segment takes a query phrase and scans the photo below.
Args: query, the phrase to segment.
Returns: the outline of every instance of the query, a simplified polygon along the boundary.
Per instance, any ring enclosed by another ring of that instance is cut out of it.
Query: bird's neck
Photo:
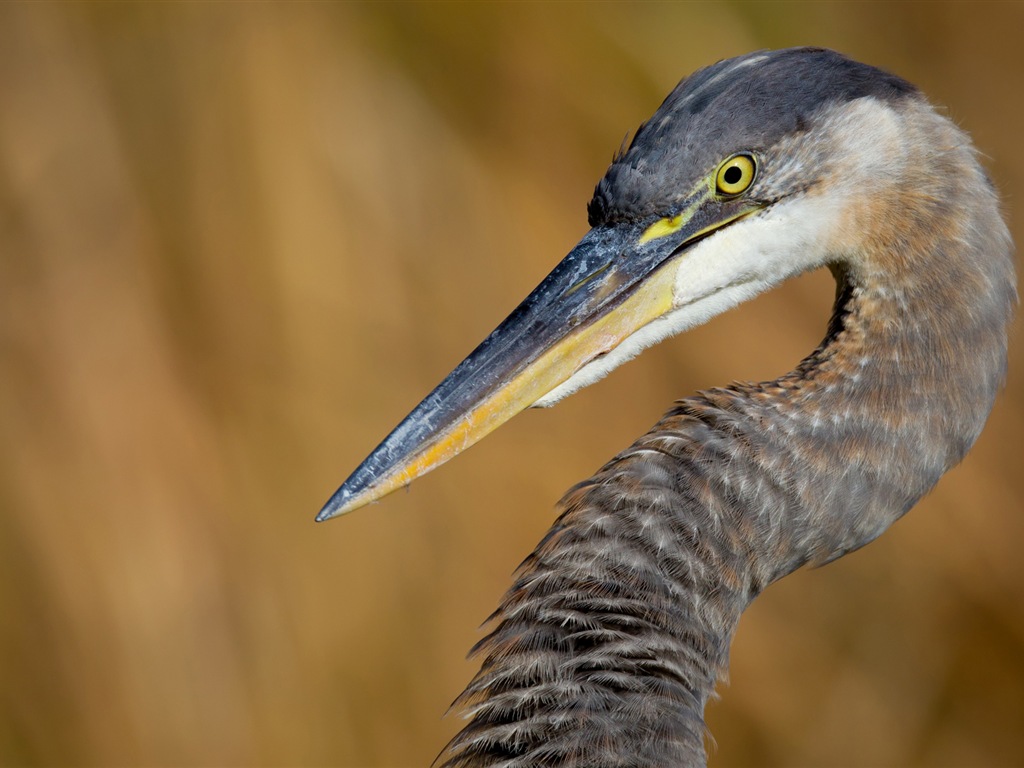
[[[934,486],[943,473],[960,461],[979,436],[1005,375],[1008,326],[1017,298],[1010,240],[991,188],[968,149],[941,160],[952,165],[942,176],[949,187],[900,194],[906,216],[870,222],[868,211],[859,224],[871,230],[859,249],[831,267],[837,281],[837,299],[824,342],[790,374],[766,384],[730,389],[736,399],[723,406],[740,414],[746,425],[741,440],[761,475],[784,478],[795,503],[787,507],[798,514],[783,527],[793,557],[780,560],[777,552],[757,563],[759,578],[766,583],[789,573],[791,564],[826,562],[872,541]],[[979,200],[963,193],[964,178],[972,188],[985,190],[989,196]],[[904,222],[918,222],[909,233]]]

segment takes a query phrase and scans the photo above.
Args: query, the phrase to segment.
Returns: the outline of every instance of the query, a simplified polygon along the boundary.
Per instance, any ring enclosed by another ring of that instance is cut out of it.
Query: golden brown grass
[[[372,509],[321,527],[311,521],[320,504],[384,433],[511,309],[585,231],[584,203],[626,131],[648,116],[678,78],[702,64],[760,47],[821,43],[898,72],[920,85],[975,136],[1023,241],[1021,4],[331,5],[327,4],[9,4],[0,9],[0,759],[4,765],[296,765],[395,766],[428,764],[459,723],[441,716],[475,668],[462,659],[517,564],[544,533],[559,495],[651,424],[675,397],[709,385],[779,375],[812,348],[824,331],[831,294],[828,276],[813,275],[661,347],[550,412],[527,413],[446,468]],[[732,684],[709,710],[717,765],[1010,765],[1024,754],[1024,476],[1024,353],[1017,333],[1007,389],[969,460],[878,543],[820,571],[800,573],[769,590],[744,617],[733,651]]]

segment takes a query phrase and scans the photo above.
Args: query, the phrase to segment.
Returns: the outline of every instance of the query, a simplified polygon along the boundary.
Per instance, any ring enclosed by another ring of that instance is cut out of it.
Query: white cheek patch
[[[824,194],[811,193],[783,200],[761,213],[752,215],[725,228],[693,247],[680,258],[674,289],[674,308],[686,308],[710,301],[717,303],[717,295],[737,286],[751,284],[761,286],[758,292],[803,272],[823,265],[829,258],[831,238],[843,217],[844,197],[831,191]],[[714,314],[729,308],[731,304],[718,309]]]
[[[703,323],[793,276],[825,264],[829,257],[828,237],[835,227],[844,203],[830,195],[804,196],[783,201],[760,214],[754,214],[705,239],[679,257],[675,279],[673,310],[637,330],[610,352],[584,366],[566,381],[538,400],[533,407],[547,407],[602,378],[612,370],[660,341]]]

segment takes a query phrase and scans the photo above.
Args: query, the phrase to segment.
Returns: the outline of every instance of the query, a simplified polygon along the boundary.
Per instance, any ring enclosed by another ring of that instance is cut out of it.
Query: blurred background
[[[323,526],[312,523],[320,505],[384,434],[508,313],[586,231],[585,203],[625,134],[650,115],[679,78],[700,66],[754,49],[809,44],[833,47],[913,80],[972,134],[1002,195],[1019,243],[1024,241],[1023,3],[738,3],[674,4],[349,4],[189,3],[5,4],[0,13],[0,757],[2,765],[303,766],[424,766],[462,722],[444,713],[477,668],[464,658],[519,563],[548,529],[561,493],[647,429],[677,397],[736,379],[769,379],[791,368],[823,335],[833,296],[830,276],[811,274],[656,349],[552,410],[525,413],[456,461],[372,508]],[[731,681],[708,709],[713,765],[915,766],[1024,764],[1024,470],[1024,340],[1016,330],[1007,386],[976,449],[913,512],[873,545],[821,570],[800,572],[769,589],[745,615],[733,646]]]

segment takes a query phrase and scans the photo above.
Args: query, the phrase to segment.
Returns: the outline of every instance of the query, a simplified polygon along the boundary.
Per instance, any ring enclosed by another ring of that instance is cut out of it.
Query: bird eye
[[[730,197],[736,196],[746,191],[753,183],[756,173],[756,164],[753,156],[746,154],[737,154],[725,161],[719,168],[716,174],[716,192],[720,195]]]

